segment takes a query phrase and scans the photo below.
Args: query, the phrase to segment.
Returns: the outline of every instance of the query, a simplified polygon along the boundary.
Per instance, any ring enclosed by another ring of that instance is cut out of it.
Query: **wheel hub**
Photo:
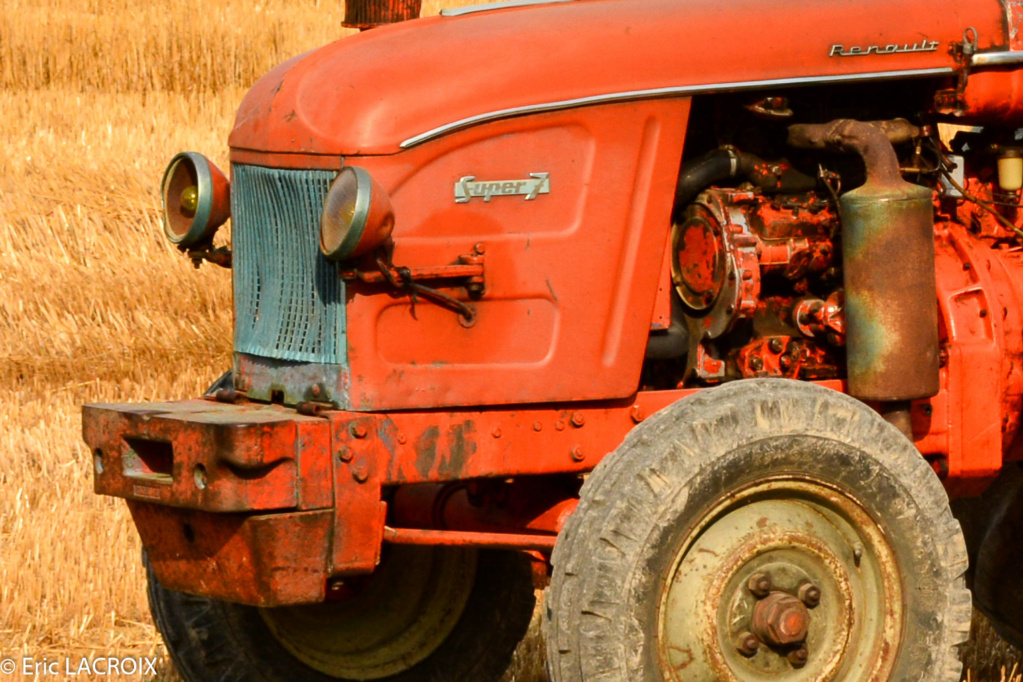
[[[304,664],[331,677],[353,680],[376,680],[404,672],[430,656],[452,631],[465,609],[476,574],[477,554],[473,549],[394,546],[375,572],[359,589],[322,604],[259,610],[260,614],[281,646]]]
[[[681,681],[792,679],[805,680],[844,679],[885,679],[897,652],[901,628],[901,587],[891,551],[879,529],[854,501],[821,484],[789,480],[762,484],[733,495],[691,532],[677,555],[674,571],[664,588],[660,613],[660,651],[666,678]],[[856,564],[856,547],[862,559]]]

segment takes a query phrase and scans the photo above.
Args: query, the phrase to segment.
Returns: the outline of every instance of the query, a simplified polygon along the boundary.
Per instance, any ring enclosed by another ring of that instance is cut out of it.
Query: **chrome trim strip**
[[[1023,51],[1003,51],[1001,52],[979,53],[973,55],[971,59],[971,66],[976,67],[1010,65],[1023,63]]]
[[[856,82],[902,77],[920,77],[952,74],[954,68],[948,67],[838,75],[790,78],[670,87],[612,93],[509,108],[472,116],[443,125],[407,139],[400,144],[400,148],[406,149],[458,129],[497,119],[526,114],[544,112],[597,104],[669,96],[689,95],[722,91],[823,83]]]
[[[445,8],[440,11],[440,15],[446,17],[453,17],[485,11],[528,6],[569,2],[574,0],[503,0],[496,2],[471,5],[454,8]]]

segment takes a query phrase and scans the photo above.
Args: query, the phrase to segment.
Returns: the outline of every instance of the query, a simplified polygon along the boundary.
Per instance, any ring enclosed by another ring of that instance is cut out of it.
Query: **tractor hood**
[[[342,155],[391,154],[453,129],[500,117],[599,102],[834,81],[949,74],[955,66],[949,46],[962,41],[965,28],[975,28],[980,50],[1006,50],[1017,39],[1015,22],[999,0],[909,1],[875,0],[830,0],[809,4],[802,0],[578,0],[414,20],[362,32],[286,62],[262,78],[243,100],[230,141],[232,148],[258,152]]]

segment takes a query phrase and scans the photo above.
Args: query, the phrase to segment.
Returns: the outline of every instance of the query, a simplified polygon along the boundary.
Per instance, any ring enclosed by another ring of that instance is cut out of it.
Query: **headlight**
[[[321,216],[320,233],[321,250],[330,260],[341,261],[364,254],[387,242],[393,229],[394,215],[390,200],[383,188],[362,168],[346,165],[333,182],[327,195]]]
[[[181,152],[174,157],[165,171],[161,185],[161,194],[164,232],[170,241],[179,246],[189,246],[210,238],[230,215],[230,184],[225,175],[203,155],[195,152]]]

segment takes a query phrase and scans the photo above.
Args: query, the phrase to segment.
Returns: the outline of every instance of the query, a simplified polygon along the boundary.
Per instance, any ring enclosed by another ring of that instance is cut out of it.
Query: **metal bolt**
[[[368,480],[368,472],[366,469],[365,465],[359,464],[352,467],[352,475],[355,480],[360,483],[363,483]]]
[[[581,446],[576,445],[572,450],[571,455],[572,459],[577,462],[581,462],[585,459],[585,455],[582,450]]]
[[[747,631],[740,634],[736,640],[736,646],[740,654],[747,657],[751,657],[756,654],[759,648],[760,642],[756,636]]]
[[[477,255],[481,255],[485,253],[485,244],[481,242],[475,245],[474,249]]]
[[[407,440],[406,436],[402,433],[398,433],[396,439],[399,444],[405,444]]]
[[[353,454],[349,448],[345,447],[340,447],[337,453],[337,457],[342,461],[347,462],[351,461]]]
[[[771,339],[768,344],[770,350],[774,353],[781,353],[784,348],[784,343],[781,339],[776,337]]]
[[[502,434],[501,430],[499,427],[495,427],[492,432],[492,436],[495,438],[500,438]]]
[[[538,421],[534,422],[533,427],[534,431],[538,432],[542,430],[543,426],[541,421]]]
[[[793,363],[793,358],[788,355],[782,355],[779,360],[780,365],[782,369],[789,369]]]
[[[558,431],[563,431],[565,428],[565,423],[563,420],[559,420],[555,422],[555,429]]]
[[[755,573],[750,578],[748,582],[748,589],[753,595],[759,599],[767,597],[771,591],[772,585],[772,579],[768,574],[762,573]]]
[[[214,397],[217,402],[230,403],[234,403],[238,396],[235,390],[223,388],[217,390],[214,395]]]
[[[809,654],[807,646],[804,644],[799,647],[791,651],[787,654],[787,658],[793,667],[800,668],[804,666],[807,662]]]
[[[367,431],[366,427],[362,424],[352,424],[350,428],[350,432],[353,437],[360,439],[367,437]]]
[[[762,359],[758,356],[754,356],[750,358],[749,364],[751,368],[755,371],[759,371],[763,369],[764,364]]]
[[[809,582],[805,582],[799,587],[798,594],[799,599],[809,608],[814,608],[820,603],[821,595],[820,589],[815,585]]]
[[[864,549],[863,545],[859,542],[856,542],[853,547],[853,556],[855,565],[859,567],[862,557]]]
[[[570,421],[573,426],[578,427],[582,427],[585,422],[585,418],[583,414],[579,412],[575,412],[572,416]]]
[[[644,420],[644,416],[642,408],[638,405],[633,405],[630,411],[630,415],[632,419],[635,423],[639,423]]]

